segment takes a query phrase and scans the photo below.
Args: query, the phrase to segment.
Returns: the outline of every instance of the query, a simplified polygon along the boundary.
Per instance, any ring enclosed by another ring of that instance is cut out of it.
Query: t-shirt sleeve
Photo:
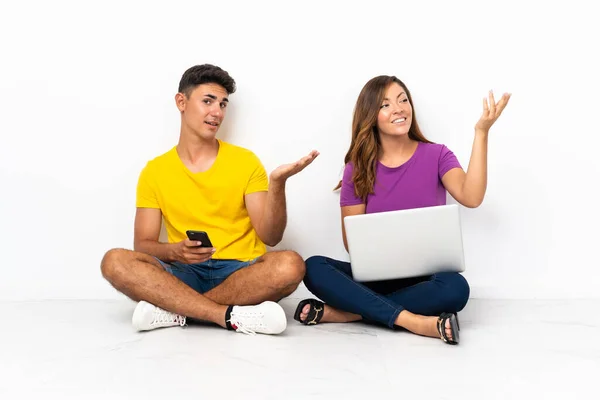
[[[268,191],[269,184],[267,174],[265,169],[263,165],[257,156],[253,154],[251,158],[251,162],[249,163],[251,171],[250,177],[244,194],[246,195],[251,193],[263,191]]]
[[[458,160],[453,152],[444,145],[443,144],[439,160],[439,179],[441,180],[446,173],[452,169],[457,168],[462,168]]]
[[[151,171],[148,165],[141,171],[138,181],[136,195],[136,207],[143,208],[160,208],[157,197],[155,188],[154,188]]]
[[[353,167],[350,162],[346,164],[343,175],[341,188],[340,199],[340,206],[349,206],[353,205],[364,204],[364,203],[360,198],[356,196],[354,184],[352,180],[353,171]]]

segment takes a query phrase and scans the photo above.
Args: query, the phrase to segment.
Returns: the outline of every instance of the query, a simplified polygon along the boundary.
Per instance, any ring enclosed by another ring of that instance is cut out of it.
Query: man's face
[[[228,102],[228,93],[222,86],[215,83],[200,84],[192,91],[188,97],[182,94],[178,94],[176,98],[177,105],[182,114],[183,122],[192,133],[203,139],[213,139],[224,119]]]

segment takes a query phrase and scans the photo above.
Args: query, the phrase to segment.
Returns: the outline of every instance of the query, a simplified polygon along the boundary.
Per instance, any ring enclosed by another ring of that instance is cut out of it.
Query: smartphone
[[[200,247],[213,247],[213,246],[209,238],[207,233],[204,231],[191,230],[187,230],[186,233],[189,240],[196,241],[200,241],[201,243]]]

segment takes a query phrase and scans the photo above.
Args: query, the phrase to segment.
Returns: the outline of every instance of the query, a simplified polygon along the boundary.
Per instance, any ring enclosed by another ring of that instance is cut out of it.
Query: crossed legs
[[[322,311],[320,322],[350,322],[364,319],[394,328],[398,326],[420,335],[439,337],[438,326],[438,316],[444,313],[455,313],[463,309],[469,298],[469,285],[461,274],[453,273],[440,273],[427,278],[418,278],[402,280],[364,283],[353,281],[350,263],[315,255],[306,261],[306,275],[304,281],[308,289],[326,303]],[[311,310],[311,306],[307,304],[299,312],[299,321],[306,321]],[[452,340],[450,321],[446,320],[446,334]]]
[[[232,274],[221,284],[203,295],[197,292],[166,271],[155,258],[143,253],[122,249],[113,249],[106,253],[101,263],[102,275],[114,288],[135,301],[145,301],[170,312],[196,319],[213,322],[226,328],[225,316],[229,305],[246,305],[257,304],[267,300],[276,301],[292,293],[302,280],[305,270],[303,259],[296,252],[286,251],[268,253],[258,259],[256,263]]]

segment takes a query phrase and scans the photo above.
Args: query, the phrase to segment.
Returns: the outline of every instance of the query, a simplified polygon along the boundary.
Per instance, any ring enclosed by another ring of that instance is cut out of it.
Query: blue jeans
[[[196,264],[186,264],[178,262],[168,263],[158,260],[166,271],[170,273],[201,294],[207,292],[220,284],[232,274],[237,271],[253,264],[259,259],[257,258],[249,261],[210,259],[202,263]]]
[[[337,309],[361,315],[365,321],[375,322],[394,328],[394,322],[402,310],[406,310],[412,313],[429,316],[437,316],[444,312],[460,312],[465,306],[469,297],[470,289],[466,280],[461,274],[452,272],[440,273],[423,277],[360,283],[353,280],[350,263],[336,260],[321,256],[313,256],[306,260],[306,274],[303,282],[309,290],[327,304]]]

